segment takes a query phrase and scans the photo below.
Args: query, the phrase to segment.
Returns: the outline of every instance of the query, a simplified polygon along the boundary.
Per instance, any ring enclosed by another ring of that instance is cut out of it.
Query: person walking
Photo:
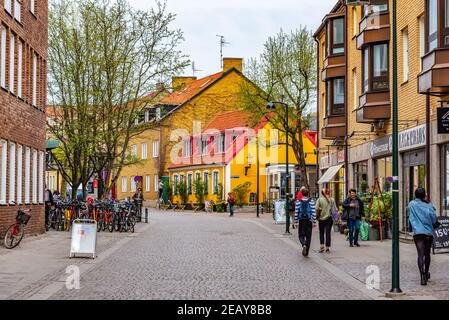
[[[305,188],[301,191],[302,195],[302,199],[296,201],[295,212],[295,227],[298,228],[298,234],[299,240],[302,246],[302,254],[305,258],[308,256],[310,247],[312,234],[312,230],[316,225],[316,219],[315,204],[313,199],[309,198],[310,193],[308,189]]]
[[[134,201],[136,208],[137,219],[140,223],[141,222],[142,210],[142,206],[144,198],[143,195],[142,188],[138,188],[136,193],[134,194],[132,198]]]
[[[409,218],[413,233],[413,236],[418,255],[418,260],[417,260],[421,278],[421,285],[427,285],[427,281],[430,279],[430,275],[429,271],[431,259],[431,250],[433,239],[433,230],[437,221],[436,210],[431,203],[426,200],[426,193],[425,189],[420,187],[415,190],[415,200],[411,201],[408,206]]]
[[[347,220],[349,232],[349,237],[350,247],[360,247],[358,241],[361,222],[361,218],[364,217],[364,206],[362,201],[357,195],[357,191],[351,188],[349,197],[345,199],[343,203],[343,207],[345,211],[343,214],[343,220]]]
[[[229,192],[228,195],[227,202],[229,206],[230,213],[230,217],[231,217],[235,214],[234,213],[235,197],[233,196],[231,192]]]
[[[331,231],[333,223],[332,212],[332,208],[336,207],[335,201],[330,195],[330,190],[326,188],[322,190],[322,196],[318,199],[316,207],[317,217],[319,224],[320,244],[320,248],[319,252],[321,253],[325,252],[330,254],[331,240]]]

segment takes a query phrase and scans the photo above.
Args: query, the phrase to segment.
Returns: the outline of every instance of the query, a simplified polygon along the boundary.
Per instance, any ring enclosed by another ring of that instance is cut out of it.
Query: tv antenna
[[[192,63],[191,68],[192,66],[192,71],[193,77],[195,77],[195,73],[197,72],[204,71],[202,70],[196,69],[195,61],[192,61]]]
[[[231,44],[228,42],[226,42],[225,37],[222,35],[215,35],[220,38],[220,64],[222,69],[223,67],[223,47],[228,44]]]

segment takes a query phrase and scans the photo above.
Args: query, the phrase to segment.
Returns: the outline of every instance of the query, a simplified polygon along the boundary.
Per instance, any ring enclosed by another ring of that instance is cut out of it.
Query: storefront
[[[371,156],[374,162],[374,177],[377,177],[379,181],[379,185],[383,193],[384,192],[391,193],[392,187],[392,147],[392,139],[391,135],[389,135],[376,140],[371,143]]]
[[[399,150],[401,157],[402,179],[400,179],[401,183],[402,197],[402,231],[407,233],[411,232],[411,228],[408,219],[409,216],[407,208],[410,201],[414,199],[414,191],[419,187],[426,187],[426,177],[427,173],[426,162],[426,153],[425,149],[426,139],[426,125],[422,125],[417,127],[403,131],[399,133]]]
[[[321,176],[318,182],[320,189],[324,188],[328,188],[331,192],[331,196],[339,203],[343,202],[346,194],[345,185],[345,176],[346,174],[344,166],[344,150],[321,158],[320,163]]]

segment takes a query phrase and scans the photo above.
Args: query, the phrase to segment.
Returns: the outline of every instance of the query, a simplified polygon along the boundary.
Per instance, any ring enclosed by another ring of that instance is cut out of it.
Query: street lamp
[[[283,105],[285,108],[285,124],[286,146],[286,181],[285,179],[286,186],[286,190],[285,195],[286,203],[285,207],[286,215],[286,234],[290,234],[290,221],[288,197],[289,195],[289,143],[288,145],[289,139],[289,129],[288,122],[289,124],[288,115],[288,104],[287,104],[283,102],[272,101],[267,104],[267,109],[270,110],[275,110],[277,104]]]
[[[392,140],[393,144],[392,149],[393,182],[392,199],[393,234],[392,245],[392,286],[390,292],[393,293],[401,293],[400,284],[399,248],[399,183],[398,178],[399,172],[398,133],[398,94],[397,90],[398,82],[398,75],[397,58],[398,54],[397,49],[397,0],[392,0],[392,43],[393,53],[392,74]],[[371,1],[346,0],[346,5],[352,5],[369,4]]]

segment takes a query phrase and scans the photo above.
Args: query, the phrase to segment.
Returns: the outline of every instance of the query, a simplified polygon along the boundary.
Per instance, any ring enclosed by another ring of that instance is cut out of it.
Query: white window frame
[[[146,175],[145,187],[145,191],[148,192],[152,191],[151,190],[151,179],[150,175]]]
[[[38,195],[38,200],[40,204],[43,204],[44,202],[44,183],[45,165],[44,167],[45,159],[44,153],[43,151],[39,151],[39,163],[38,182],[38,188],[39,186]]]
[[[154,191],[157,192],[158,192],[159,188],[159,178],[157,174],[155,175],[154,176]]]
[[[207,192],[204,194],[208,195],[209,194],[210,186],[210,175],[209,171],[204,171],[203,174],[203,182],[205,185],[206,186],[207,184],[207,188],[205,188],[205,192]],[[206,176],[207,174],[207,178],[206,180]]]
[[[30,199],[31,179],[31,150],[28,146],[25,149],[25,204],[29,204],[30,203]]]
[[[0,59],[0,86],[6,89],[6,56],[7,36],[7,32],[6,28],[3,24],[1,27],[1,38]]]
[[[21,1],[17,0],[14,0],[14,18],[19,22],[21,22],[21,9],[22,5]]]
[[[15,79],[15,36],[12,32],[10,35],[10,43],[9,50],[10,48],[9,55],[10,55],[9,60],[9,88],[10,92],[14,93],[15,91],[14,85]]]
[[[422,70],[422,60],[421,58],[425,55],[426,37],[426,20],[425,16],[420,16],[419,19],[419,60],[420,70]]]
[[[141,159],[145,160],[148,159],[147,148],[147,143],[142,143],[141,148]]]
[[[22,191],[23,187],[23,149],[22,145],[17,145],[17,195],[17,201],[16,201],[19,205],[23,203]]]
[[[147,123],[149,122],[149,110],[145,110],[144,117],[144,122]]]
[[[133,144],[132,146],[131,144],[131,156],[136,156],[137,158],[137,152],[138,154],[137,149],[137,145]]]
[[[153,148],[152,147],[153,158],[155,158],[159,157],[159,140],[153,140],[152,146]]]
[[[122,193],[126,193],[127,191],[127,177],[123,176],[121,178],[121,189]]]
[[[37,107],[37,66],[38,62],[37,55],[36,53],[33,53],[33,83],[32,98],[32,102],[33,106]]]
[[[37,204],[38,198],[37,190],[38,186],[38,180],[37,182],[38,176],[37,172],[38,168],[38,153],[36,149],[33,149],[32,160],[32,202],[33,204]]]
[[[4,8],[8,13],[12,14],[12,0],[4,0]]]
[[[187,175],[187,194],[190,195],[194,194],[194,187],[193,189],[194,183],[194,177],[193,172],[188,172]]]
[[[189,136],[189,139],[185,139],[184,142],[184,157],[191,157],[192,155],[192,140]]]
[[[4,140],[0,140],[0,204],[6,204],[6,197],[7,177],[7,151],[8,153],[7,142]]]
[[[9,203],[11,204],[15,204],[15,194],[16,180],[15,182],[16,174],[16,147],[15,143],[11,142],[10,141],[9,148]]]
[[[354,99],[353,105],[353,109],[356,110],[357,110],[358,106],[358,101],[357,84],[358,81],[357,76],[357,70],[354,68],[352,72],[353,80],[353,101]]]
[[[357,8],[355,7],[354,6],[352,10],[353,18],[353,35],[354,37],[357,36],[358,32],[357,34],[358,29]]]
[[[131,176],[130,178],[130,182],[131,192],[136,192],[137,190],[137,183],[135,181],[135,176]]]
[[[31,14],[32,12],[35,16],[35,0],[30,0],[30,9],[29,7]]]
[[[18,54],[17,73],[17,94],[19,98],[22,98],[22,80],[23,60],[23,41],[19,39],[18,46]]]
[[[218,170],[214,170],[212,174],[212,193],[215,194],[218,188],[219,180],[219,172]],[[215,178],[216,176],[216,180]]]
[[[403,72],[403,82],[407,82],[409,79],[409,35],[408,28],[405,28],[402,32],[402,52]]]

